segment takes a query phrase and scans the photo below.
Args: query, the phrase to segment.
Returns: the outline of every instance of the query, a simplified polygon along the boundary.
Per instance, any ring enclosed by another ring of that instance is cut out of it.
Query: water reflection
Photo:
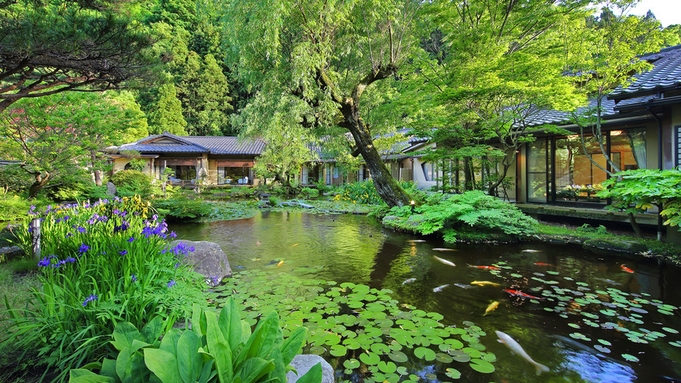
[[[312,215],[295,213],[264,213],[251,219],[194,225],[172,225],[179,238],[217,242],[227,254],[233,269],[266,269],[323,279],[366,284],[372,287],[392,289],[395,298],[423,310],[438,312],[445,316],[444,323],[459,326],[466,320],[473,321],[488,334],[482,340],[487,348],[497,356],[496,371],[491,377],[478,374],[462,377],[467,381],[543,382],[548,380],[570,382],[657,382],[663,376],[681,376],[681,348],[671,343],[681,341],[681,335],[663,329],[680,329],[681,281],[678,267],[660,266],[648,259],[628,259],[606,254],[596,255],[580,248],[543,245],[465,246],[448,246],[442,243],[384,230],[378,223],[366,217],[347,215]],[[533,368],[496,342],[495,329],[507,333],[539,362],[552,368],[551,373],[537,377]],[[509,293],[503,289],[513,289],[538,298],[532,299]],[[483,316],[490,302],[500,302],[495,310]],[[597,351],[595,346],[607,344],[608,353]],[[626,363],[622,355],[627,355],[639,361]],[[423,378],[432,380],[432,374],[424,370]],[[635,273],[623,272],[623,263]],[[557,344],[556,337],[563,337],[562,345]],[[478,268],[469,266],[494,266],[494,268]],[[442,251],[443,247],[457,251]]]

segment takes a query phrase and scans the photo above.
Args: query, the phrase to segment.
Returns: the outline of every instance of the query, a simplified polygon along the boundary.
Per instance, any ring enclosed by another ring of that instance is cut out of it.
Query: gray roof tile
[[[265,143],[261,140],[255,139],[241,139],[237,137],[229,136],[177,136],[166,133],[161,135],[156,135],[150,136],[133,143],[120,146],[118,150],[133,150],[143,153],[207,153],[215,155],[261,155],[265,147]]]
[[[657,93],[655,92],[681,87],[681,45],[667,48],[657,53],[642,56],[641,59],[652,63],[655,67],[649,71],[634,76],[633,82],[626,87],[619,87],[612,92],[608,97],[615,99],[631,97],[637,95]]]

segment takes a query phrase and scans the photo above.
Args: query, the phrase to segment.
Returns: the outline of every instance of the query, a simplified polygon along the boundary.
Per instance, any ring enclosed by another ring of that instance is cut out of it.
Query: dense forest
[[[381,163],[379,153],[391,140],[375,140],[404,127],[439,144],[433,155],[466,160],[491,151],[486,144],[491,138],[512,148],[530,140],[524,120],[538,108],[571,110],[625,83],[630,75],[647,68],[636,56],[681,43],[681,25],[663,28],[652,13],[642,17],[627,15],[635,0],[613,1],[560,0],[555,2],[468,0],[462,2],[378,0],[345,2],[276,0],[262,1],[164,0],[141,2],[133,0],[9,0],[0,5],[0,110],[2,149],[6,159],[21,159],[34,187],[42,187],[60,177],[74,176],[61,168],[73,158],[98,171],[105,168],[99,149],[164,132],[180,135],[239,135],[263,138],[269,145],[261,163],[308,160],[307,144],[321,143],[340,160],[351,162],[360,155],[369,168],[380,195],[390,206],[407,204],[408,199]],[[293,160],[280,158],[284,144]]]

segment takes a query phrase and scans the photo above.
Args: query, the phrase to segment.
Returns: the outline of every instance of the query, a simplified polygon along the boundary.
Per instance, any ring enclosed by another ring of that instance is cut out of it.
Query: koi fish
[[[417,281],[416,280],[416,278],[410,278],[406,279],[406,280],[402,282],[403,285]]]
[[[482,265],[472,265],[468,264],[469,267],[478,268],[476,269],[493,270],[500,270],[500,268],[496,266]]]
[[[291,248],[295,247],[299,245],[299,243],[296,243],[290,246],[290,248]]]
[[[523,358],[530,363],[535,366],[536,370],[536,374],[539,375],[543,372],[548,372],[550,371],[548,367],[542,364],[535,362],[515,340],[508,335],[500,331],[495,331],[499,339],[497,340],[501,343],[504,344],[514,353],[519,355]]]
[[[535,253],[541,252],[541,250],[531,249],[524,249],[520,252]]]
[[[537,297],[523,292],[519,290],[508,289],[504,289],[503,291],[508,293],[513,296],[517,296],[522,298],[535,299],[540,300],[544,298]]]
[[[453,285],[460,288],[467,289],[472,288],[473,286],[466,284],[458,283],[454,283]]]
[[[456,249],[446,248],[434,248],[431,250],[435,251],[446,252],[452,252],[457,251]]]
[[[440,286],[439,286],[433,289],[433,292],[438,292],[442,291],[445,287],[449,286],[449,284],[445,284]]]
[[[485,286],[491,286],[498,287],[501,285],[498,283],[487,281],[474,281],[470,283],[472,284],[470,285]]]
[[[621,267],[622,271],[629,273],[634,273],[634,270],[631,269],[627,267],[623,264],[619,267]]]
[[[536,266],[549,267],[553,267],[554,265],[548,263],[542,262],[535,262],[534,265]]]
[[[426,240],[418,239],[412,239],[414,240],[409,240],[406,242],[415,243],[421,243],[426,242]]]
[[[489,313],[493,311],[499,306],[499,302],[497,301],[493,301],[493,302],[489,304],[484,313],[483,316],[485,316]]]
[[[279,267],[283,265],[284,264],[284,260],[282,260],[277,263],[277,267]]]
[[[442,258],[435,256],[434,257],[435,259],[442,263],[446,265],[453,266],[455,266],[456,265],[452,262]]]

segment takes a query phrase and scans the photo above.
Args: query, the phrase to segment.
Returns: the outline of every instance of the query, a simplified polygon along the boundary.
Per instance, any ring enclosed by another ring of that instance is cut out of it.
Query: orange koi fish
[[[535,262],[534,264],[535,266],[550,267],[554,266],[554,265],[544,262]]]
[[[470,265],[470,264],[467,266],[479,269],[490,270],[500,270],[500,268],[496,266],[482,265]]]
[[[634,270],[631,269],[627,267],[623,264],[620,266],[623,271],[629,273],[634,273]]]
[[[508,289],[504,289],[503,291],[508,293],[513,296],[517,296],[522,298],[535,299],[540,300],[544,298],[537,297],[523,292],[519,290]]]

